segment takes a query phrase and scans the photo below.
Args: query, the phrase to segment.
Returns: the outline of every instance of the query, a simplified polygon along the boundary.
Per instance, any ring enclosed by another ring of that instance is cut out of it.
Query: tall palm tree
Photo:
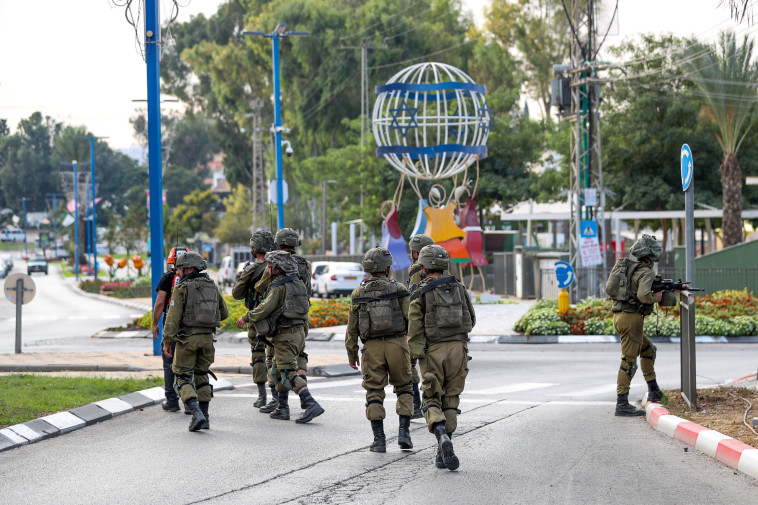
[[[723,159],[720,167],[723,199],[723,246],[730,246],[742,242],[742,176],[737,154],[742,142],[752,125],[753,114],[756,108],[758,77],[758,65],[752,61],[754,41],[746,35],[743,39],[742,44],[738,45],[735,34],[728,31],[721,33],[718,45],[695,45],[683,59],[685,68],[697,89],[696,93],[703,98],[703,115],[714,122],[718,128],[717,140],[723,151]]]

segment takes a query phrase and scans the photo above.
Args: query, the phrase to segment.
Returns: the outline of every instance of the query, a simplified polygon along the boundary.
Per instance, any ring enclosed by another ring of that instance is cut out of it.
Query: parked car
[[[318,287],[318,291],[322,297],[328,298],[334,295],[350,295],[355,288],[359,286],[362,281],[369,278],[369,274],[364,273],[361,263],[328,263],[317,280]]]
[[[48,273],[48,266],[47,261],[44,257],[38,256],[40,257],[32,257],[27,263],[27,272],[30,276],[32,272],[44,272],[46,276]]]
[[[224,256],[222,259],[221,265],[219,268],[217,280],[219,286],[223,287],[228,286],[232,286],[236,279],[235,277],[236,273],[233,264],[231,256]]]
[[[6,267],[6,273],[11,271],[13,268],[14,264],[12,255],[8,254],[3,254],[5,255],[0,256],[0,263],[4,264]]]
[[[0,241],[5,242],[24,242],[26,238],[26,232],[22,230],[18,229],[8,229],[0,231]]]
[[[332,262],[324,261],[315,261],[311,263],[312,276],[311,281],[311,285],[313,296],[319,296],[318,285],[318,279],[323,272],[323,270]]]
[[[5,278],[8,274],[10,270],[10,269],[7,264],[2,261],[0,261],[0,278]]]

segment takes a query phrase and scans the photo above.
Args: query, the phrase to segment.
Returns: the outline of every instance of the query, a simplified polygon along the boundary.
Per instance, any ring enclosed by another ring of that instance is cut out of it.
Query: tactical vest
[[[652,268],[648,264],[632,260],[626,257],[618,259],[609,275],[605,288],[607,294],[613,301],[613,312],[640,312],[644,314],[648,314],[652,312],[652,306],[641,304],[636,294],[636,290],[632,285],[632,278],[635,272],[642,268]]]
[[[182,280],[187,290],[187,297],[181,322],[186,335],[212,332],[221,325],[221,319],[219,307],[219,292],[214,282],[205,276]]]
[[[471,314],[463,297],[468,296],[463,286],[452,276],[443,276],[432,280],[420,286],[411,297],[411,301],[422,296],[425,305],[424,326],[427,346],[438,342],[459,340],[468,341],[468,334],[473,327]]]
[[[254,264],[252,268],[256,269],[250,279],[250,281],[247,285],[247,290],[245,295],[244,304],[248,310],[252,310],[260,304],[265,297],[265,293],[257,292],[254,288],[256,283],[263,275],[267,266],[267,263],[263,262]]]
[[[406,290],[399,291],[395,280],[372,278],[362,282],[357,291],[358,296],[352,297],[352,303],[358,305],[358,328],[360,338],[364,341],[374,338],[390,336],[403,335],[407,332],[406,320],[402,312],[399,298],[410,296]]]
[[[293,258],[297,264],[297,274],[298,278],[302,281],[306,289],[306,292],[309,297],[312,296],[311,271],[311,267],[309,262],[303,257],[297,254],[291,253]]]
[[[307,324],[310,301],[309,297],[306,292],[305,286],[299,279],[297,274],[293,274],[276,280],[270,284],[268,289],[271,290],[279,286],[284,285],[285,289],[285,295],[284,304],[262,321],[255,324],[257,333],[265,336],[274,335],[276,328],[291,328],[295,326],[303,326]]]

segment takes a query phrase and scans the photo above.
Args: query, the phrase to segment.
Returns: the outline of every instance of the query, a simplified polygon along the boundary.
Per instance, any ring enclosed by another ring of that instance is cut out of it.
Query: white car
[[[369,275],[364,272],[361,264],[357,263],[333,263],[329,262],[325,267],[317,280],[318,292],[323,297],[328,298],[334,295],[342,295],[349,296],[355,288],[359,286],[362,281],[369,278]]]
[[[234,267],[232,264],[232,256],[224,256],[218,271],[217,282],[222,288],[226,286],[231,286],[235,283],[236,279],[236,272]]]
[[[318,288],[318,279],[323,272],[323,270],[332,262],[324,261],[315,261],[311,263],[312,278],[311,276],[311,287],[313,296],[320,296]]]

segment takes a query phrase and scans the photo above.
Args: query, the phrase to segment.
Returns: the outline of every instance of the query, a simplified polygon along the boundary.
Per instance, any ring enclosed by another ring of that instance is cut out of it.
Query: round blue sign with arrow
[[[686,191],[689,187],[692,181],[693,175],[693,157],[690,148],[687,144],[684,144],[681,149],[680,159],[681,163],[681,175],[683,191]]]
[[[555,263],[556,271],[556,277],[558,281],[558,287],[562,289],[570,286],[574,280],[574,271],[572,267],[569,263],[563,261],[559,261]]]

